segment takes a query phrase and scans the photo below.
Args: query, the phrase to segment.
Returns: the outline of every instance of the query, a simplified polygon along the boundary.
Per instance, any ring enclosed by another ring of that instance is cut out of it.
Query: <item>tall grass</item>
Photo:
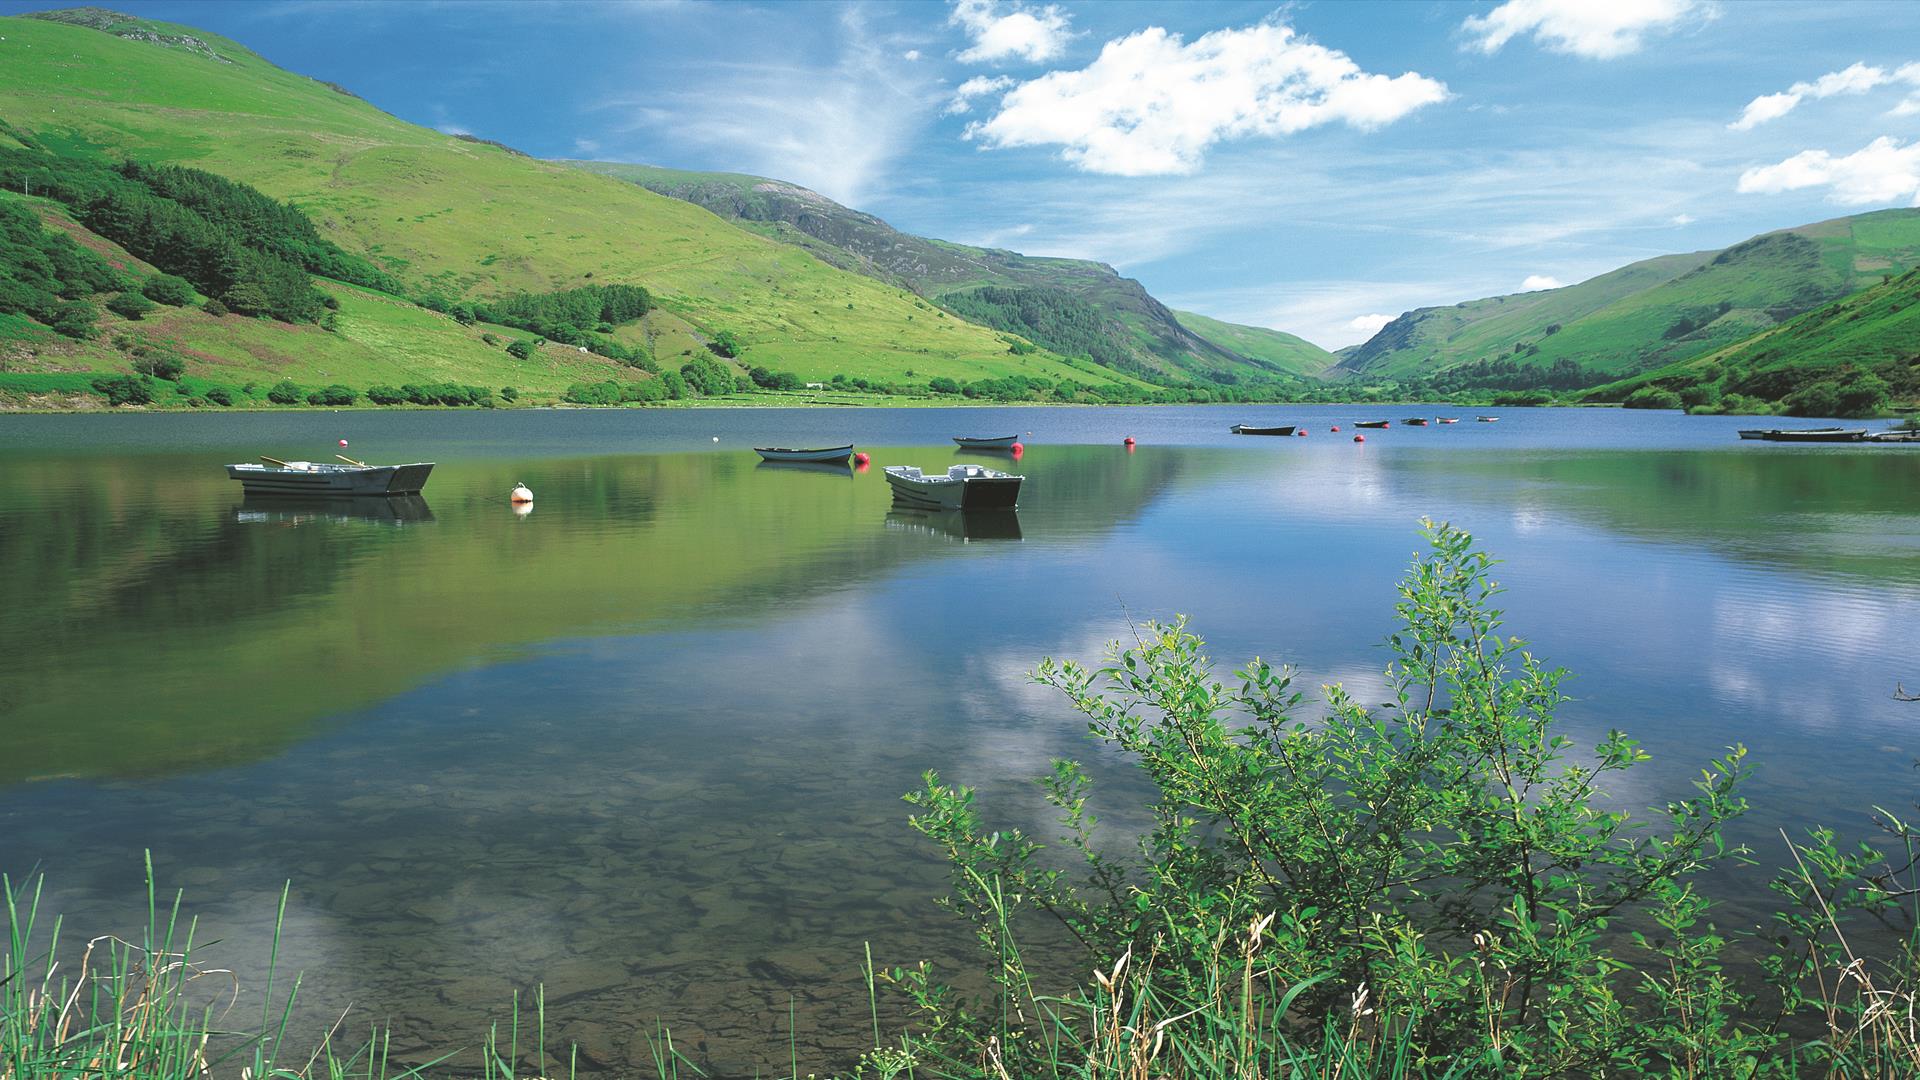
[[[6,949],[0,956],[0,1080],[206,1080],[217,1076],[260,1080],[402,1080],[429,1075],[454,1059],[452,1052],[409,1067],[390,1060],[390,1030],[375,1026],[365,1038],[342,1039],[345,1015],[305,1051],[288,1046],[287,1034],[301,982],[298,976],[276,997],[276,978],[288,892],[281,894],[256,1024],[238,1015],[242,986],[236,972],[204,963],[196,954],[197,919],[181,917],[182,893],[164,903],[155,885],[150,855],[146,867],[147,918],[138,942],[103,934],[72,947],[65,939],[64,919],[42,915],[44,877],[20,884],[0,874],[7,919]],[[530,1075],[519,1066],[522,1036],[532,1038],[542,1076],[546,1065],[544,992],[536,989],[533,1029],[521,1032],[521,1004],[516,994],[507,1032],[491,1028],[481,1048],[480,1075],[487,1080],[509,1080]],[[569,1054],[566,1077],[574,1077],[573,1054]]]

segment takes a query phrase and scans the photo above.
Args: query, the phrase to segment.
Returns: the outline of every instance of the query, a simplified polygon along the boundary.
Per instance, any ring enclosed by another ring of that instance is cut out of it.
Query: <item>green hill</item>
[[[477,301],[598,283],[643,284],[660,303],[647,325],[621,331],[645,338],[663,366],[673,366],[724,331],[744,345],[739,362],[824,381],[836,375],[894,383],[1023,377],[1101,384],[1134,382],[1095,364],[1030,350],[1014,355],[1005,334],[952,317],[916,296],[729,224],[701,209],[613,179],[529,158],[504,147],[440,134],[387,115],[345,90],[279,69],[236,43],[192,28],[81,9],[0,21],[0,116],[17,135],[55,152],[185,165],[243,182],[302,210],[326,240],[369,261],[411,296]],[[359,325],[360,362],[374,375],[383,353],[397,365],[420,362],[415,351],[439,353],[446,364],[490,385],[535,382],[479,339],[485,327],[460,327],[330,287],[342,299],[342,325]],[[333,376],[333,366],[309,359],[308,328],[273,323],[243,328],[258,339],[242,342],[225,319],[204,326],[183,312],[171,330],[209,359],[189,361],[277,375],[289,364],[313,363]],[[585,364],[600,378],[641,380],[642,372],[573,350],[538,354],[555,362],[543,381],[556,386],[582,376],[556,363]],[[110,332],[72,356],[48,347],[32,358],[44,368],[69,360],[113,365]],[[36,333],[16,320],[0,333],[17,341]]]
[[[1297,336],[1273,329],[1229,323],[1191,312],[1175,311],[1175,316],[1187,329],[1240,355],[1298,375],[1320,376],[1335,364],[1337,358],[1332,353]]]
[[[1571,389],[1709,354],[1920,264],[1920,210],[1896,208],[1767,233],[1723,250],[1656,257],[1565,288],[1497,297],[1405,313],[1340,360],[1340,371],[1393,378],[1435,377],[1465,384],[1499,385],[1502,380]]]
[[[1586,397],[1598,401],[1622,401],[1639,394],[1644,403],[1687,406],[1698,411],[1760,412],[1774,410],[1809,416],[1871,416],[1882,412],[1894,401],[1920,401],[1920,268],[1895,276],[1890,273],[1878,284],[1807,313],[1737,344],[1590,390]]]
[[[1205,319],[1218,333],[1203,330],[1153,298],[1138,281],[1120,276],[1112,267],[1092,261],[1028,256],[1006,250],[974,247],[903,233],[875,216],[850,209],[814,191],[787,182],[742,174],[690,172],[637,164],[579,161],[566,163],[577,168],[626,180],[652,191],[699,205],[760,234],[799,247],[830,263],[919,294],[960,315],[1018,334],[1062,354],[1084,356],[1152,380],[1232,382],[1243,376],[1313,373],[1332,365],[1329,355],[1293,338],[1301,348],[1275,350],[1259,336],[1266,332]]]

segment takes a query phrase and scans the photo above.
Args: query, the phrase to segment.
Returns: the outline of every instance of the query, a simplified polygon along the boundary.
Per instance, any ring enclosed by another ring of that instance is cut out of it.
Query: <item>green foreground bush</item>
[[[1785,1077],[1920,1075],[1914,992],[1920,977],[1915,870],[1920,833],[1882,809],[1892,854],[1843,846],[1824,828],[1791,845],[1792,866],[1772,882],[1782,904],[1769,927],[1741,936],[1714,927],[1702,874],[1748,853],[1725,843],[1722,827],[1747,807],[1738,791],[1748,769],[1742,748],[1704,766],[1692,795],[1636,818],[1609,805],[1605,785],[1648,759],[1632,738],[1613,730],[1594,748],[1577,748],[1554,729],[1563,671],[1547,667],[1502,632],[1490,560],[1461,530],[1429,525],[1429,547],[1400,585],[1387,704],[1373,709],[1330,687],[1325,715],[1308,721],[1286,677],[1258,659],[1223,683],[1183,622],[1142,627],[1135,647],[1114,647],[1101,670],[1047,661],[1036,674],[1088,717],[1093,735],[1152,781],[1151,825],[1129,858],[1096,837],[1089,779],[1076,762],[1058,762],[1042,786],[1061,816],[1065,861],[1019,830],[988,827],[971,792],[927,773],[911,823],[943,848],[954,871],[947,906],[975,924],[997,997],[970,1002],[920,969],[894,973],[925,1018],[920,1075],[1103,1076],[1266,1076],[1304,1040],[1321,1055],[1311,1075],[1404,1075]],[[1031,910],[1047,914],[1083,947],[1095,982],[1051,997],[1037,992],[1012,931]],[[1845,933],[1863,923],[1900,929],[1892,956],[1856,956]],[[1737,982],[1726,969],[1744,954],[1763,978]],[[1349,1058],[1373,1063],[1354,1074],[1334,1065]]]

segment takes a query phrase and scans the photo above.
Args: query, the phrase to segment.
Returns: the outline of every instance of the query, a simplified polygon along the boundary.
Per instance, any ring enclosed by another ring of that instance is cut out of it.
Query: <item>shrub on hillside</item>
[[[519,392],[517,388],[513,386],[503,386],[499,392],[500,398],[504,401],[510,403],[516,402],[519,396]]]
[[[378,405],[390,405],[402,403],[407,400],[406,394],[398,388],[381,385],[377,385],[370,388],[367,392],[368,399]]]
[[[743,345],[735,335],[730,331],[723,330],[715,334],[707,346],[714,354],[729,359],[738,357],[744,349]]]
[[[215,317],[220,317],[229,313],[228,307],[217,298],[209,297],[202,306],[202,310],[208,315]]]
[[[230,391],[223,387],[212,387],[206,391],[205,397],[214,404],[224,407],[233,406],[234,400]]]
[[[1644,386],[1630,394],[1623,403],[1623,407],[1634,409],[1675,410],[1682,408],[1683,403],[1679,394],[1666,388],[1654,386]]]
[[[106,398],[110,406],[144,405],[153,403],[152,385],[147,379],[129,375],[96,377],[91,382],[92,389]]]
[[[267,393],[268,400],[276,404],[287,405],[298,404],[302,399],[302,393],[301,388],[290,380],[283,380],[269,389]]]
[[[168,381],[177,381],[184,375],[185,367],[184,360],[175,354],[157,351],[150,351],[133,362],[134,369],[138,372]]]
[[[114,295],[107,300],[105,306],[108,310],[130,320],[139,320],[154,309],[154,304],[139,292],[125,291]]]
[[[535,347],[531,342],[523,340],[516,340],[506,345],[506,352],[511,356],[522,361],[532,359]]]
[[[735,387],[734,377],[727,368],[711,357],[700,356],[681,366],[679,373],[688,385],[703,396],[718,396],[734,392]]]
[[[306,399],[309,404],[320,406],[346,406],[354,404],[359,395],[357,391],[340,384],[334,384],[311,392],[306,395]]]
[[[72,300],[57,305],[48,324],[55,331],[65,336],[77,339],[91,338],[99,312],[92,304],[81,300]]]
[[[141,287],[142,294],[148,299],[157,303],[177,307],[191,303],[194,293],[191,284],[183,278],[170,274],[160,273],[148,278]]]

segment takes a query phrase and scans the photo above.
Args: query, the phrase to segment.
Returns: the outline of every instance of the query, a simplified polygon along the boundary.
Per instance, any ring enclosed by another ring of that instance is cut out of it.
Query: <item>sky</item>
[[[1411,308],[1573,283],[1650,255],[1723,247],[1761,232],[1878,208],[1920,205],[1920,3],[1615,0],[1101,3],[959,0],[912,2],[491,2],[122,0],[116,8],[226,34],[286,68],[343,85],[407,121],[499,140],[531,154],[751,173],[800,183],[922,236],[1110,263],[1174,307],[1296,333],[1330,349],[1362,341],[1391,316]],[[49,6],[0,0],[0,14]]]

